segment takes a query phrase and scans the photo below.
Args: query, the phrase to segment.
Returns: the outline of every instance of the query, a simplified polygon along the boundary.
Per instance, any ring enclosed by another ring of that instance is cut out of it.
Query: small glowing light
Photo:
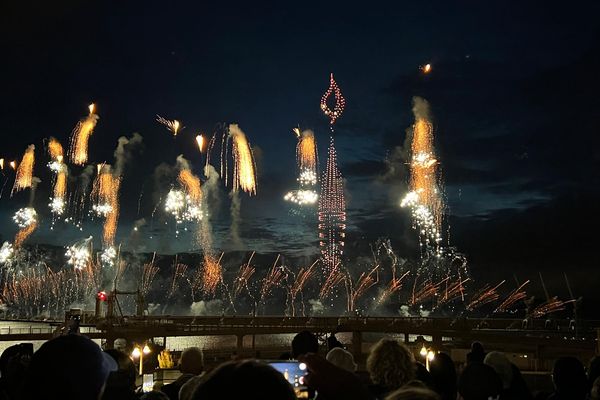
[[[95,110],[95,105],[96,104],[92,103],[88,106],[89,112],[90,114],[94,114]]]
[[[423,344],[423,346],[420,351],[420,355],[424,357],[428,355],[428,352],[425,346]]]
[[[421,67],[422,72],[426,74],[427,74],[431,71],[432,67],[429,63]]]
[[[433,361],[435,358],[435,353],[433,351],[429,351],[427,354],[427,358],[429,361]]]
[[[15,161],[11,161],[10,164],[11,167],[14,171],[16,168],[16,163]]]
[[[139,358],[141,354],[139,347],[135,347],[130,355],[134,358]]]
[[[202,135],[197,135],[196,137],[196,141],[200,152],[201,152],[202,154],[203,150],[204,139]]]
[[[3,171],[4,167],[4,158],[0,158],[0,169],[2,169]]]
[[[142,351],[143,351],[143,354],[147,354],[146,355],[150,353],[151,351],[151,350],[148,345],[145,345]]]
[[[299,363],[299,369],[303,371],[306,370],[307,366],[305,363]]]

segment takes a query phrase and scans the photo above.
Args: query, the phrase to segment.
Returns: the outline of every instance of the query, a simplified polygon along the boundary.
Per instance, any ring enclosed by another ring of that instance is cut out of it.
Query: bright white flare
[[[68,258],[67,263],[72,266],[76,269],[81,270],[87,266],[91,260],[91,255],[89,243],[91,239],[91,237],[81,242],[75,243],[75,244],[67,248],[65,255]]]
[[[311,190],[296,190],[288,192],[284,197],[284,200],[289,201],[301,205],[315,204],[318,199],[318,195],[315,191]]]
[[[433,215],[428,208],[420,202],[420,197],[418,191],[409,191],[401,201],[400,206],[403,207],[407,207],[411,209],[412,216],[421,234],[429,241],[436,244],[442,241],[441,234],[438,229]]]
[[[13,221],[16,223],[19,228],[26,228],[33,224],[37,223],[37,213],[35,209],[31,207],[25,207],[27,208],[22,208],[18,210],[13,217]]]
[[[49,207],[52,213],[56,215],[62,215],[64,212],[66,204],[64,199],[62,198],[51,198],[51,200],[49,204]]]
[[[8,262],[10,260],[14,253],[14,249],[12,244],[8,242],[4,242],[1,248],[0,249],[0,264],[4,264]]]
[[[108,267],[114,266],[117,255],[117,252],[114,246],[109,246],[108,248],[104,249],[100,256],[101,261],[103,266]]]
[[[170,214],[175,218],[177,224],[185,222],[202,221],[203,214],[200,205],[196,202],[194,202],[192,198],[181,190],[171,189],[167,195],[165,203],[165,211]]]

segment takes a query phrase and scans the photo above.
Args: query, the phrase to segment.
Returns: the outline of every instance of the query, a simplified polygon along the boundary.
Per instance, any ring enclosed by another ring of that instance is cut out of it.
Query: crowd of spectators
[[[553,392],[547,393],[532,393],[517,367],[502,352],[494,351],[486,353],[481,343],[475,342],[466,358],[466,364],[458,371],[455,363],[448,353],[438,352],[424,366],[407,346],[393,339],[382,339],[372,347],[366,361],[366,371],[360,371],[353,357],[334,336],[328,340],[329,351],[321,356],[318,338],[306,330],[295,336],[291,344],[291,353],[283,355],[307,366],[302,384],[308,388],[308,396],[324,400],[342,399],[347,400],[383,399],[390,400],[542,400],[600,400],[600,358],[594,358],[586,370],[582,362],[573,357],[557,358],[552,371]],[[136,385],[137,371],[133,362],[125,353],[113,349],[104,351],[90,339],[79,335],[64,335],[46,342],[32,356],[23,345],[11,346],[0,355],[0,400],[136,400],[201,400],[208,399],[291,400],[297,398],[297,394],[284,375],[263,361],[253,359],[231,360],[205,373],[203,353],[199,348],[190,348],[183,351],[179,360],[180,376],[173,382],[146,393],[140,393]]]

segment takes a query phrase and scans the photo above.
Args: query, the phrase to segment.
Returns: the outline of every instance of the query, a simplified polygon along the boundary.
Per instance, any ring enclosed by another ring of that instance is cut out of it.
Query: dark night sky
[[[98,104],[99,124],[89,143],[93,162],[110,161],[119,136],[140,132],[144,142],[126,168],[119,239],[127,243],[133,221],[150,215],[154,206],[154,169],[162,162],[172,163],[180,152],[200,170],[200,158],[193,140],[198,131],[211,133],[219,123],[238,122],[253,144],[259,164],[259,196],[243,199],[243,234],[246,249],[306,256],[315,252],[314,230],[309,223],[291,215],[282,195],[295,184],[295,138],[290,129],[298,124],[316,132],[323,167],[328,134],[327,119],[319,112],[319,98],[328,86],[328,73],[333,72],[347,100],[347,110],[336,126],[336,142],[347,191],[350,244],[390,236],[403,257],[414,257],[415,232],[411,230],[408,212],[397,206],[406,185],[406,169],[396,156],[412,121],[411,102],[414,95],[428,99],[436,131],[436,148],[442,163],[451,223],[451,243],[468,255],[473,275],[490,279],[546,273],[562,284],[561,270],[568,270],[582,292],[594,288],[587,276],[599,266],[594,231],[598,226],[600,105],[596,96],[600,91],[600,4],[596,2],[460,2],[460,7],[447,1],[359,3],[358,7],[337,3],[258,6],[256,2],[205,6],[191,2],[22,2],[2,6],[0,27],[2,50],[0,103],[2,142],[0,157],[18,158],[29,143],[37,144],[37,173],[43,180],[35,201],[39,211],[46,208],[49,177],[41,140],[53,134],[66,145],[71,130],[92,100]],[[97,224],[87,224],[84,234],[62,225],[51,234],[46,225],[31,240],[63,245],[93,233],[98,238]],[[27,193],[9,200],[7,187],[0,202],[1,235],[8,239],[15,231],[9,215],[27,202]],[[168,230],[141,245],[144,250],[183,251],[192,247],[188,240],[175,241]],[[218,245],[226,249],[229,199],[223,189],[221,210],[214,217]],[[187,128],[174,140],[155,120],[155,114],[180,119]],[[431,62],[433,73],[422,75],[418,66]],[[141,231],[150,236],[149,222]],[[138,196],[144,192],[138,213]],[[71,167],[72,177],[81,171]]]

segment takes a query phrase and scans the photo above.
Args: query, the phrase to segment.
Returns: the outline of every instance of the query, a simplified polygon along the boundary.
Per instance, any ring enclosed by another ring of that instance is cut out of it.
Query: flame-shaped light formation
[[[5,161],[4,158],[0,158],[0,170],[4,170],[4,165]]]
[[[159,115],[157,115],[157,117],[156,121],[160,123],[166,127],[173,135],[175,138],[179,132],[185,128],[178,120],[168,120],[164,118]]]
[[[238,188],[250,195],[255,195],[257,186],[256,177],[255,164],[251,147],[244,133],[237,124],[229,124],[229,137],[232,141],[233,173],[233,190],[238,192]]]
[[[65,200],[67,187],[67,167],[63,160],[63,149],[61,144],[54,138],[50,138],[48,145],[48,150],[51,160],[48,165],[51,170],[55,174],[53,194],[50,198],[49,207],[53,215],[61,215],[64,213],[66,202]]]
[[[345,100],[338,85],[334,78],[333,73],[330,73],[330,83],[329,87],[322,97],[320,103],[320,107],[323,112],[330,120],[330,126],[333,126],[337,119],[341,117],[345,107]],[[334,96],[335,100],[335,104],[332,110],[327,103],[332,95]]]
[[[24,154],[22,160],[17,169],[13,188],[11,194],[22,190],[28,188],[32,188],[33,176],[33,170],[35,158],[34,152],[35,150],[35,145],[31,144],[33,145],[29,145]]]
[[[299,128],[294,128],[294,131],[298,138],[298,143],[296,149],[296,154],[299,173],[298,181],[300,185],[299,189],[288,192],[284,197],[285,200],[301,205],[311,205],[316,203],[318,199],[318,195],[315,189],[317,182],[317,149],[314,134],[311,130],[306,130],[301,133]]]
[[[35,209],[31,207],[26,207],[18,210],[13,217],[13,220],[20,229],[17,233],[14,240],[14,247],[19,248],[23,243],[36,229],[38,224],[37,213]]]
[[[69,155],[72,163],[76,165],[84,165],[88,160],[88,147],[89,137],[91,136],[99,118],[97,114],[95,114],[95,104],[90,104],[88,108],[89,112],[88,116],[78,122],[72,133],[70,143]]]
[[[417,118],[413,128],[413,134],[411,146],[410,178],[409,191],[401,202],[401,207],[410,207],[412,214],[414,227],[418,229],[422,240],[428,249],[434,248],[439,251],[442,238],[441,233],[444,205],[437,171],[439,163],[435,155],[433,143],[433,129],[431,123],[424,118]]]
[[[321,251],[323,268],[328,274],[335,269],[339,269],[344,251],[346,222],[346,209],[343,179],[337,165],[337,157],[333,137],[331,137],[328,152],[328,156],[326,168],[321,181],[321,195],[319,200],[318,215],[319,244]]]

